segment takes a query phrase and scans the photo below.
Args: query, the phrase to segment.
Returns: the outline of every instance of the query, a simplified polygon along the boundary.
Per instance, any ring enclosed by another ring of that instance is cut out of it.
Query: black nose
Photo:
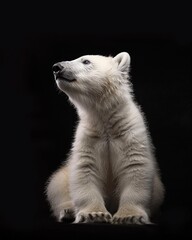
[[[59,73],[63,68],[61,64],[59,63],[57,63],[53,65],[52,68],[53,72],[55,73]]]

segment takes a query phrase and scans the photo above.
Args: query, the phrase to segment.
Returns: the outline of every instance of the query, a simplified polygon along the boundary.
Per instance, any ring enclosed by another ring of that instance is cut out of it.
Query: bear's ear
[[[122,72],[128,72],[130,64],[130,55],[126,52],[122,52],[118,54],[113,58],[114,60],[118,65],[118,69]]]

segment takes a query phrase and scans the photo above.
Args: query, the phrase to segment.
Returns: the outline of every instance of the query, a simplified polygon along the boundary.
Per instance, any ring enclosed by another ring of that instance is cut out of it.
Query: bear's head
[[[89,55],[83,56],[71,61],[65,61],[57,63],[53,65],[53,71],[57,86],[61,90],[66,93],[71,101],[75,106],[79,105],[94,108],[92,107],[98,106],[102,107],[112,105],[119,100],[127,89],[129,89],[128,79],[129,75],[130,57],[127,52],[123,52],[113,57],[109,56],[109,57],[98,55]]]

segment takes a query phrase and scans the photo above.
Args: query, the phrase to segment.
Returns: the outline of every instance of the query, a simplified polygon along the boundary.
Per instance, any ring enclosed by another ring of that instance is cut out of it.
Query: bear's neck
[[[79,104],[75,105],[80,119],[81,120],[85,122],[106,122],[110,119],[113,114],[114,113],[119,114],[117,113],[122,113],[125,108],[129,109],[133,103],[133,101],[131,95],[127,95],[126,97],[122,97],[118,99],[113,98],[113,102],[112,100],[111,102],[109,98],[109,102],[102,102],[102,104],[98,103],[100,102],[96,102],[92,105],[88,106],[83,105],[83,106]]]

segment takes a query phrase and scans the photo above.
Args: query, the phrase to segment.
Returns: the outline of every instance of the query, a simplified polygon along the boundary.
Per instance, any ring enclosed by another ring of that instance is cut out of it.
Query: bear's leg
[[[144,169],[140,169],[141,166],[138,164],[137,169],[133,169],[137,166],[135,164],[132,169],[128,172],[123,174],[123,177],[120,177],[118,186],[119,198],[119,206],[117,211],[114,215],[112,221],[115,224],[146,224],[150,223],[149,217],[152,191],[152,180],[148,171]]]
[[[47,197],[54,215],[59,222],[66,218],[70,219],[74,218],[74,210],[71,199],[69,193],[68,171],[68,170],[67,166],[64,166],[54,173],[51,177],[49,181],[46,189]]]
[[[95,163],[90,163],[86,161],[81,163],[81,158],[78,163],[72,171],[72,175],[70,189],[71,195],[75,208],[75,223],[82,223],[105,222],[110,222],[112,216],[107,210],[105,206],[105,202],[103,196],[103,183],[101,179],[99,174],[95,169]]]
[[[88,180],[85,178],[89,177],[85,175],[81,175],[81,179],[79,181],[77,176],[77,181],[75,185],[76,191],[71,191],[75,207],[76,213],[75,223],[84,223],[103,222],[110,222],[112,217],[110,213],[106,209],[104,200],[102,194],[101,190],[95,183],[93,179]],[[82,182],[83,178],[86,180]],[[82,184],[77,183],[81,181],[81,183]]]

